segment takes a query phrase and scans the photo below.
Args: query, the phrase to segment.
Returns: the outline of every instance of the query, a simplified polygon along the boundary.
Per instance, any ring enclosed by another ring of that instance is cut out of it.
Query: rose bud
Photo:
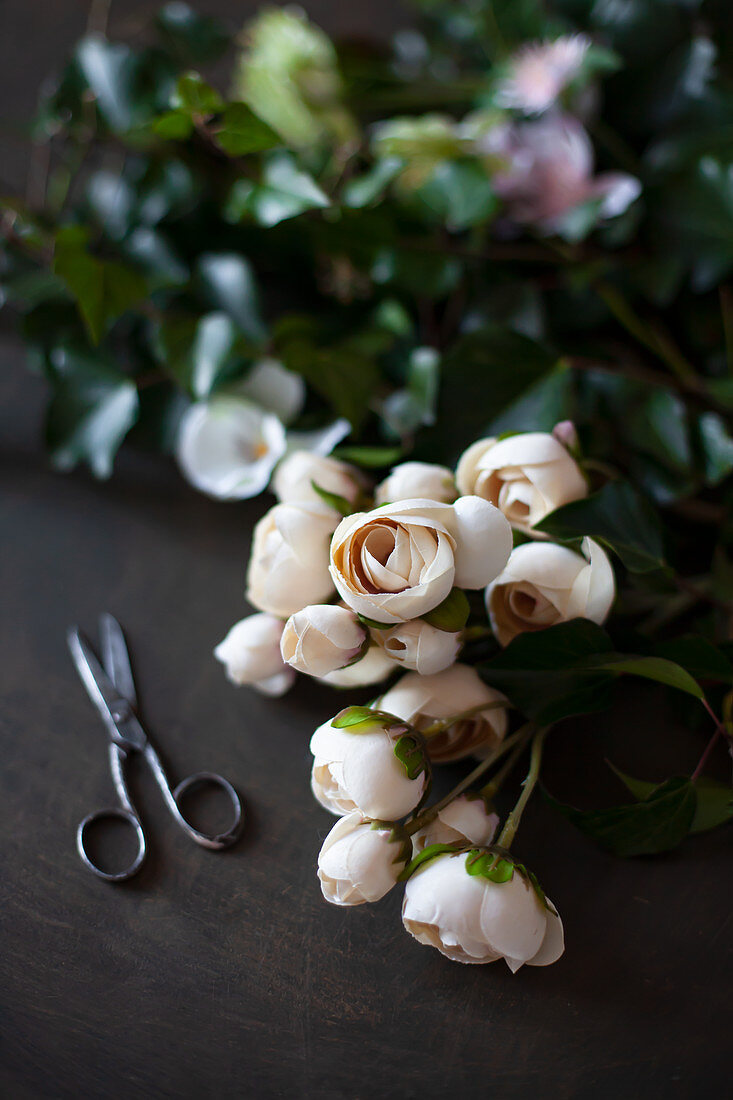
[[[428,751],[432,761],[441,763],[456,760],[472,754],[481,756],[495,748],[504,738],[507,727],[507,713],[505,707],[496,705],[506,701],[501,694],[484,683],[474,668],[458,663],[432,676],[423,676],[413,672],[406,674],[376,702],[379,708],[397,716],[422,731],[437,721],[441,721],[484,704],[495,705],[459,719],[446,729],[428,737]]]
[[[505,519],[497,509],[477,497],[467,496],[451,505],[420,499],[407,500],[347,517],[337,527],[331,543],[331,577],[342,599],[359,614],[383,623],[395,624],[419,617],[440,604],[455,586],[462,588],[481,587],[480,578],[488,574],[492,580],[505,565],[511,549],[511,531]]]
[[[248,684],[265,694],[275,696],[283,695],[292,685],[295,679],[295,672],[284,664],[280,651],[280,641],[283,630],[282,621],[268,614],[254,614],[236,623],[214,650],[214,655],[225,667],[228,679],[238,685]]]
[[[428,675],[441,671],[454,663],[461,645],[462,633],[441,630],[420,619],[416,619],[385,630],[372,630],[372,637],[390,658],[405,669],[412,670],[424,675]]]
[[[328,570],[329,545],[336,522],[335,512],[323,504],[301,507],[278,503],[256,523],[247,576],[247,599],[254,607],[285,619],[309,604],[323,603],[332,596],[333,589]]]
[[[511,436],[502,440],[489,438],[476,442],[462,455],[457,468],[456,476],[460,492],[475,494],[495,504],[507,518],[512,526],[529,534],[536,534],[532,528],[551,512],[563,505],[586,496],[589,489],[580,468],[562,444],[549,433],[531,432]]]
[[[289,618],[282,633],[281,652],[283,660],[294,669],[312,676],[320,677],[349,665],[362,653],[368,640],[368,633],[351,610],[336,605],[309,605]]]
[[[265,489],[275,465],[286,450],[286,435],[284,426],[277,416],[241,397],[221,396],[194,403],[188,408],[181,419],[176,445],[178,462],[187,480],[196,488],[213,497],[223,499],[243,499],[255,496]]]
[[[407,462],[394,467],[388,477],[376,487],[374,497],[376,505],[416,498],[428,499],[439,502],[450,503],[455,501],[457,492],[453,474],[447,467],[420,462]]]
[[[524,964],[540,966],[555,962],[564,952],[563,926],[559,917],[524,870],[504,858],[496,865],[496,856],[490,850],[475,848],[467,852],[442,853],[419,867],[407,881],[402,913],[404,927],[420,942],[433,946],[451,960],[475,964],[492,962],[503,958],[514,973]]]
[[[421,802],[429,787],[430,769],[423,740],[417,732],[393,716],[359,707],[351,707],[317,729],[309,743],[314,759],[311,784],[314,795],[324,808],[335,814],[343,815],[359,810],[364,816],[392,821],[405,817]]]
[[[345,667],[320,677],[321,681],[333,687],[340,688],[350,688],[370,685],[384,681],[395,671],[394,663],[381,648],[375,645],[370,645],[363,657]]]
[[[336,822],[326,838],[318,856],[318,875],[323,895],[327,901],[340,906],[356,905],[379,900],[392,889],[405,867],[410,855],[410,843],[405,834],[391,823],[373,822],[354,812]]]
[[[615,596],[614,570],[605,551],[593,540],[584,538],[581,554],[553,543],[540,542],[526,543],[513,550],[504,572],[486,589],[486,604],[494,634],[501,645],[506,645],[519,633],[544,629],[557,623],[581,617],[601,624],[608,615]]]
[[[273,479],[273,489],[280,502],[299,505],[322,504],[322,498],[313,487],[313,483],[326,492],[342,498],[352,505],[362,492],[362,478],[358,469],[335,458],[318,455],[307,451],[298,450],[287,456],[278,466]]]
[[[475,846],[486,846],[491,843],[499,823],[498,815],[490,810],[485,798],[479,794],[469,792],[461,795],[440,810],[436,818],[412,835],[413,851],[414,855],[434,844],[468,843]]]

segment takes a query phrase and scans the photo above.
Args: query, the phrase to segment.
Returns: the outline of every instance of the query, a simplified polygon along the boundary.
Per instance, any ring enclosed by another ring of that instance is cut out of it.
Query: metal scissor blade
[[[67,635],[67,641],[74,663],[92,701],[96,706],[111,737],[117,744],[140,751],[145,747],[146,739],[144,732],[132,713],[129,703],[117,689],[107,675],[87,641],[77,628],[71,628]]]
[[[133,709],[137,709],[137,702],[136,691],[127,647],[122,629],[117,620],[110,613],[103,613],[100,617],[99,626],[104,667],[110,679],[121,695],[125,697]]]

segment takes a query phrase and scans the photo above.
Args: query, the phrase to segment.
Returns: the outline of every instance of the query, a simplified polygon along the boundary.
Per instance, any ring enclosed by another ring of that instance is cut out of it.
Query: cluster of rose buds
[[[587,495],[587,481],[568,447],[573,441],[572,425],[562,424],[552,434],[535,432],[477,441],[462,455],[455,472],[441,466],[411,461],[400,465],[372,489],[359,470],[335,458],[295,451],[275,471],[273,487],[279,501],[256,525],[247,577],[247,599],[259,612],[236,624],[215,651],[232,681],[275,695],[289,689],[297,671],[338,687],[377,684],[397,672],[405,673],[368,708],[348,708],[313,734],[312,789],[320,804],[340,818],[326,839],[317,863],[324,896],[339,906],[378,900],[401,879],[407,879],[403,919],[411,934],[461,962],[487,962],[503,956],[511,967],[552,962],[562,951],[562,924],[531,875],[506,852],[489,847],[498,819],[479,796],[463,795],[445,805],[421,810],[429,794],[431,765],[472,756],[489,762],[507,749],[507,699],[485,684],[473,667],[458,660],[465,640],[469,604],[464,591],[483,589],[489,627],[502,647],[517,635],[582,616],[601,624],[610,610],[615,591],[613,571],[603,548],[586,537],[579,552],[553,543],[535,527],[555,508]]]

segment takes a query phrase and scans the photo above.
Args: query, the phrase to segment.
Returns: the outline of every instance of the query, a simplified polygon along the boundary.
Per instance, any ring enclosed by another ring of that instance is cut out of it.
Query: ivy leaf
[[[694,785],[697,798],[696,812],[690,830],[691,834],[698,834],[712,829],[733,820],[733,788],[711,779],[701,777],[695,781]]]
[[[180,109],[174,109],[163,113],[154,120],[152,124],[153,132],[160,137],[165,139],[186,141],[193,133],[193,123],[190,113]]]
[[[59,230],[56,236],[53,265],[53,271],[65,284],[74,296],[92,341],[97,344],[108,328],[109,324],[147,294],[146,280],[137,272],[121,263],[98,260],[86,251],[87,232],[79,227],[69,227]]]
[[[545,791],[545,796],[550,804],[602,847],[616,855],[624,857],[653,854],[671,850],[679,846],[690,831],[695,815],[697,802],[695,788],[687,777],[674,777],[655,787],[642,799],[634,803],[595,811],[583,811],[555,799]]]
[[[224,103],[219,93],[196,72],[190,71],[179,77],[175,90],[171,98],[171,106],[175,109],[181,110],[192,116],[200,116],[205,117],[219,112],[224,108]]]
[[[697,635],[684,635],[674,639],[659,643],[654,648],[655,655],[677,663],[697,679],[708,680],[733,685],[733,664],[721,650],[706,639]]]
[[[536,526],[538,530],[566,542],[589,536],[614,551],[630,571],[641,573],[664,567],[664,556],[659,518],[653,507],[626,482],[616,481],[607,484],[597,493],[559,508]]]
[[[81,40],[77,48],[76,57],[83,76],[94,98],[98,110],[110,129],[116,132],[125,132],[132,127],[138,114],[135,102],[135,86],[138,64],[131,48],[121,44],[112,44],[100,36],[91,35]]]
[[[226,312],[249,339],[256,343],[265,338],[266,331],[259,309],[259,298],[252,268],[243,257],[235,253],[206,253],[198,259],[198,274],[204,294],[214,306]]]
[[[225,208],[225,217],[230,221],[239,221],[246,215],[251,216],[260,226],[271,227],[312,209],[321,209],[330,206],[330,200],[316,183],[312,176],[298,168],[293,157],[288,153],[283,152],[271,156],[265,165],[261,184],[257,184],[247,180],[239,180],[234,184]]]
[[[494,215],[498,207],[498,202],[485,169],[480,164],[469,161],[442,161],[436,165],[429,179],[411,194],[411,203],[417,203],[428,211],[431,218],[456,233],[487,221]]]
[[[103,360],[67,348],[56,348],[52,354],[52,373],[53,395],[47,412],[46,437],[55,465],[62,470],[70,470],[80,461],[86,461],[97,477],[106,478],[111,474],[114,456],[120,444],[138,416],[138,398],[135,384]]]
[[[222,115],[220,128],[216,131],[216,140],[223,150],[234,157],[269,149],[282,144],[282,140],[278,134],[262,120],[244,103],[236,102],[228,105]]]
[[[470,607],[468,599],[464,591],[459,588],[453,588],[449,595],[437,606],[421,617],[428,624],[440,630],[453,633],[460,631],[465,627],[470,613]]]
[[[402,159],[397,157],[387,157],[377,161],[369,171],[361,176],[350,180],[345,186],[342,193],[342,201],[346,206],[358,209],[370,205],[382,196],[387,187],[403,169],[404,163]]]
[[[196,399],[207,398],[232,363],[238,340],[238,330],[227,314],[218,311],[207,314],[199,319],[186,317],[168,320],[156,327],[153,337],[153,346],[156,357],[166,371],[174,376],[177,382]]]

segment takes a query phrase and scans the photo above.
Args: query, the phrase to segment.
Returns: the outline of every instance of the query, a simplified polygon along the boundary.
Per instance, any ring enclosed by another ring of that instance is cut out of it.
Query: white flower
[[[360,813],[355,812],[339,819],[326,837],[318,858],[318,874],[323,894],[327,901],[341,906],[356,905],[379,900],[394,886],[409,857],[409,842],[398,830],[365,820]]]
[[[344,498],[350,503],[354,502],[361,492],[360,475],[356,468],[334,458],[298,450],[288,455],[277,468],[273,481],[273,489],[280,502],[292,504],[323,503],[322,499],[313,487],[313,482],[328,492]]]
[[[441,671],[454,663],[461,645],[462,632],[448,632],[437,628],[420,619],[415,619],[384,630],[373,629],[372,638],[392,660],[406,670],[413,670],[425,676]]]
[[[492,174],[492,185],[506,206],[509,217],[516,222],[534,224],[546,234],[562,229],[565,215],[579,205],[594,201],[599,204],[598,215],[601,219],[615,217],[624,212],[642,191],[638,179],[624,173],[609,172],[593,177],[593,149],[587,132],[573,116],[551,113],[544,118],[511,126],[496,127],[486,138],[486,152],[495,160],[498,156],[504,165]]]
[[[490,963],[503,957],[513,973],[523,965],[547,965],[557,960],[564,951],[563,927],[560,919],[551,908],[546,908],[525,876],[516,867],[510,880],[496,883],[480,874],[468,874],[466,861],[476,859],[476,850],[468,853],[439,855],[417,870],[407,882],[402,912],[404,927],[420,942],[435,947],[448,958],[463,963]]]
[[[310,605],[297,612],[286,621],[281,641],[281,651],[284,661],[296,670],[319,678],[348,665],[361,653],[369,634],[351,610],[335,605]]]
[[[393,468],[389,476],[376,487],[374,498],[377,506],[402,500],[420,498],[446,503],[451,503],[455,501],[457,493],[453,474],[447,467],[420,462],[405,462]]]
[[[256,608],[285,619],[307,605],[325,602],[332,594],[333,588],[328,569],[329,544],[336,521],[335,513],[324,505],[301,507],[279,503],[268,511],[255,526],[252,550],[247,573],[247,599]]]
[[[498,814],[490,811],[484,798],[468,793],[459,796],[442,809],[434,819],[412,835],[413,851],[414,855],[434,844],[469,843],[476,846],[485,846],[491,843],[499,822]]]
[[[513,551],[503,572],[486,590],[486,604],[494,633],[500,644],[506,645],[519,633],[544,629],[557,623],[580,617],[601,624],[608,615],[615,596],[614,570],[605,551],[593,540],[585,538],[582,544],[582,555],[562,546],[544,542],[524,543]]]
[[[456,475],[460,492],[475,494],[495,504],[514,527],[533,535],[533,526],[561,505],[587,496],[588,487],[580,468],[562,444],[549,433],[531,432],[517,434],[501,440],[490,438],[477,441],[460,457]]]
[[[177,459],[186,478],[194,487],[211,496],[222,499],[243,499],[255,496],[263,491],[277,462],[286,450],[285,428],[276,416],[243,398],[231,396],[220,396],[194,403],[185,411],[180,424],[176,447]]]
[[[336,728],[330,720],[318,728],[311,739],[310,748],[314,758],[311,783],[313,793],[323,807],[333,813],[343,815],[359,810],[364,816],[389,821],[401,819],[414,810],[425,794],[430,780],[429,767],[421,738],[404,723],[390,717],[375,714],[373,719],[367,718],[355,726]]]
[[[364,656],[352,664],[338,670],[330,672],[319,678],[325,683],[337,688],[346,688],[370,685],[384,680],[396,670],[393,662],[382,649],[375,645],[371,645],[367,650]]]
[[[551,107],[565,87],[572,81],[579,71],[591,43],[585,35],[576,34],[561,37],[552,42],[537,42],[529,43],[520,48],[510,61],[509,73],[498,85],[497,100],[501,106],[520,110],[530,114],[539,114]]]
[[[407,673],[376,702],[379,708],[403,719],[422,731],[436,721],[446,719],[484,704],[494,704],[506,701],[503,696],[483,682],[474,668],[457,663],[447,669],[431,676],[422,676],[415,672]],[[507,725],[507,715],[505,707],[494,707],[468,716],[455,722],[446,730],[430,737],[427,746],[432,761],[441,762],[455,760],[473,754],[484,754],[497,746],[505,736]]]
[[[380,622],[397,623],[421,616],[443,601],[455,585],[462,588],[482,587],[480,577],[488,575],[491,580],[502,570],[511,549],[511,530],[500,512],[478,497],[468,496],[451,505],[420,499],[408,500],[344,518],[335,531],[331,545],[331,577],[343,600],[358,613]]]
[[[225,666],[227,677],[234,683],[239,685],[248,684],[265,694],[275,696],[284,694],[291,686],[295,678],[295,672],[285,665],[280,654],[280,642],[283,626],[281,621],[268,614],[259,613],[249,616],[235,624],[214,651],[215,657]]]

